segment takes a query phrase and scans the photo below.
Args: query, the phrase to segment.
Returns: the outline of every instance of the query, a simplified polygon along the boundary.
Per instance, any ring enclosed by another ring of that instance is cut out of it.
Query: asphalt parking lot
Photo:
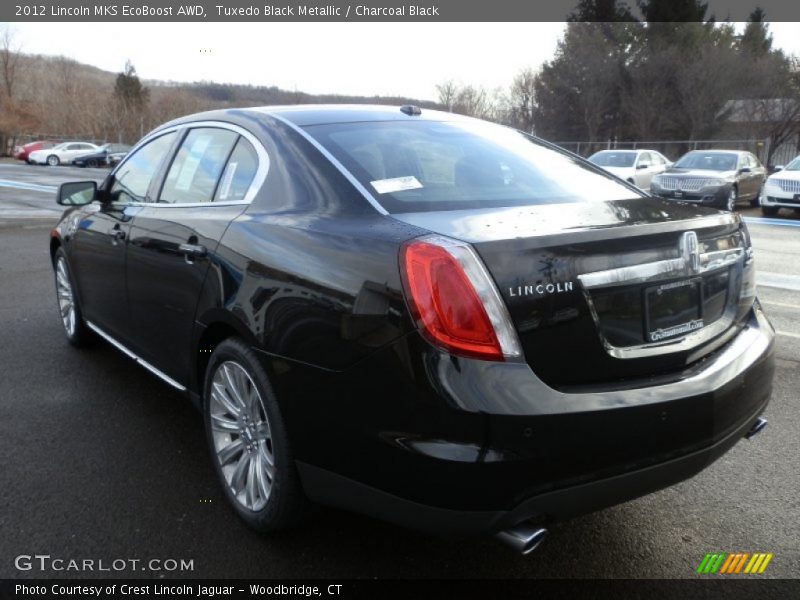
[[[800,218],[790,214],[772,224],[757,219],[750,222],[759,273],[759,295],[777,331],[778,366],[773,398],[765,415],[771,424],[758,438],[741,442],[705,472],[677,486],[613,508],[552,526],[548,540],[530,556],[520,557],[491,539],[449,539],[420,534],[338,511],[321,511],[299,530],[265,537],[249,531],[226,505],[207,456],[201,418],[188,401],[105,343],[80,352],[66,343],[57,314],[47,247],[49,228],[60,213],[53,199],[55,185],[68,179],[103,179],[106,170],[39,167],[0,162],[0,457],[0,577],[90,576],[86,573],[43,573],[16,570],[13,559],[20,554],[48,554],[54,557],[110,560],[121,558],[193,560],[193,571],[166,574],[186,577],[311,578],[513,578],[536,577],[691,578],[706,552],[769,552],[775,555],[763,577],[796,577],[800,572],[800,405]],[[149,576],[164,574],[126,570],[118,575]]]

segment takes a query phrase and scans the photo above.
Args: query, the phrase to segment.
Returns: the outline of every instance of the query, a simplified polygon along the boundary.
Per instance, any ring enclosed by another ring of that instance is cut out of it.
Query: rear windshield
[[[637,193],[585,161],[552,149],[522,133],[500,126],[477,123],[418,121],[345,123],[310,126],[305,129],[314,137],[391,213],[470,209],[591,201],[606,201],[639,197]]]
[[[601,152],[593,155],[588,160],[594,164],[605,167],[632,167],[637,154],[633,152]]]

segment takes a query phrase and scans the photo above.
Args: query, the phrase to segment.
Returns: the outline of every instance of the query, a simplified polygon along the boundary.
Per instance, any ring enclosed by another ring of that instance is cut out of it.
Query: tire
[[[85,166],[92,168],[97,168],[99,165],[97,161],[93,159],[92,159],[88,161]]]
[[[752,200],[751,198],[750,205],[752,207],[756,207],[760,206],[760,199],[763,191],[764,185],[763,183],[762,183],[756,195]]]
[[[290,528],[299,522],[306,510],[308,502],[303,493],[281,412],[263,365],[253,351],[240,338],[229,338],[219,344],[212,354],[205,375],[203,408],[207,440],[214,469],[227,498],[239,516],[254,530],[265,532]]]
[[[57,301],[63,330],[69,343],[77,347],[85,346],[92,341],[93,337],[91,332],[87,327],[83,318],[81,309],[67,258],[63,248],[59,248],[54,255],[54,273]]]
[[[46,160],[47,164],[50,166],[59,166],[60,164],[60,160],[58,156],[54,155],[49,155]]]
[[[726,200],[725,204],[724,209],[732,213],[735,209],[738,198],[738,191],[736,186],[732,186]]]
[[[770,206],[761,206],[762,216],[769,217],[773,217],[777,216],[780,207]]]

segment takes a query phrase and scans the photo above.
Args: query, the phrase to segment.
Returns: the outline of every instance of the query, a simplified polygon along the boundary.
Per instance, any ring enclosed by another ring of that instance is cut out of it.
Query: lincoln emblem
[[[696,232],[692,231],[684,233],[681,238],[679,246],[681,253],[687,268],[690,272],[694,273],[698,272],[700,265],[700,257],[698,240]]]
[[[531,285],[531,284],[512,287],[508,288],[510,297],[516,297],[534,295],[545,295],[569,292],[573,291],[573,281],[561,282]]]

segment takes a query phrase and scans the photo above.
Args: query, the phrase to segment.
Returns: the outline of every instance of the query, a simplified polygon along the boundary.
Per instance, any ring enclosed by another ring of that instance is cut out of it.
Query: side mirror
[[[90,203],[96,198],[97,192],[97,183],[94,181],[82,181],[78,182],[71,182],[60,184],[57,195],[57,204],[65,206],[82,206]]]
[[[748,173],[752,172],[752,169],[749,167],[743,167],[739,169],[740,174],[741,173]]]
[[[774,171],[776,172],[781,171],[785,168],[784,165],[777,165],[774,167]]]
[[[637,169],[643,169],[650,168],[651,164],[648,162],[642,162],[637,165]]]

